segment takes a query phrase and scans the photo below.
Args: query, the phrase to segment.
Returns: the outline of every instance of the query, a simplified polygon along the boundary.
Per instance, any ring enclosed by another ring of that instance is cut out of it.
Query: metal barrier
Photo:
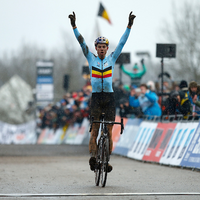
[[[181,121],[188,122],[186,121],[191,122],[196,121],[196,122],[200,120],[200,115],[193,116],[191,115],[184,116],[180,114],[178,115],[169,115],[157,116],[153,116],[145,115],[141,118],[143,118],[143,120],[148,121],[165,122],[165,123],[168,122],[179,122]]]

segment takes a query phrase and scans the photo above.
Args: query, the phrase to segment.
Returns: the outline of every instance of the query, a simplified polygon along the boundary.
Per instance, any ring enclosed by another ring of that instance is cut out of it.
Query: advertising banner
[[[0,144],[35,144],[37,139],[36,132],[36,123],[33,121],[27,123],[18,125],[14,125],[2,122],[0,122]]]
[[[53,140],[54,134],[54,130],[47,127],[48,128],[43,129],[38,139],[37,143],[40,144],[51,144]]]
[[[119,139],[121,135],[120,136],[121,126],[119,125],[114,125],[113,127],[112,134],[113,146],[113,150],[111,151],[114,151],[116,145],[119,140]],[[127,118],[123,118],[123,123],[125,128],[128,119]],[[118,116],[116,116],[115,121],[116,122],[121,122],[121,118]]]
[[[192,138],[190,143],[188,143],[188,147],[180,164],[182,166],[184,166],[194,168],[199,168],[200,170],[200,124],[198,124],[198,126]],[[184,142],[186,143],[189,141]],[[187,146],[187,144],[184,145]]]
[[[153,122],[147,122],[143,121],[140,125],[139,129],[131,148],[130,148],[128,153],[128,157],[140,160],[142,160],[144,154],[146,150],[149,145],[149,144],[157,126],[157,123]]]
[[[61,144],[65,136],[66,132],[67,129],[69,125],[68,124],[63,127],[56,130],[54,138],[54,144]]]
[[[176,148],[175,148],[170,160],[170,165],[174,165],[176,166],[180,165],[180,164],[185,153],[188,147],[198,125],[198,123],[184,123],[183,126],[184,126],[180,139],[177,144]]]
[[[160,158],[161,158],[164,151],[169,141],[174,129],[175,129],[176,125],[176,123],[158,123],[157,127],[152,138],[150,143],[144,155],[142,160],[149,161],[159,162]]]
[[[167,164],[167,166],[170,162],[171,157],[168,155],[171,155],[171,153],[170,153],[173,148],[174,150],[174,147],[173,147],[176,143],[177,139],[178,139],[183,128],[183,124],[181,123],[177,123],[177,124],[168,143],[166,148],[165,149],[164,153],[163,153],[161,158],[159,162],[159,163],[163,164]],[[178,138],[177,137],[178,135]]]
[[[114,150],[113,153],[122,155],[127,156],[127,154],[132,145],[135,138],[138,132],[140,124],[143,121],[140,119],[128,119],[128,120],[125,127],[124,131],[116,145]]]
[[[78,130],[76,137],[74,141],[74,144],[82,144],[84,139],[85,138],[86,138],[89,131],[89,125],[90,123],[88,119],[86,118],[85,117],[81,125],[81,126]]]
[[[54,63],[51,61],[40,61],[36,62],[37,71],[36,86],[36,97],[37,105],[42,105],[45,103],[49,103],[53,102],[54,96],[54,86],[53,75],[53,71]]]
[[[55,131],[54,136],[53,143],[56,144],[61,144],[61,137],[63,133],[63,128],[59,128]]]
[[[77,123],[73,124],[75,125],[70,125],[68,129],[67,130],[65,137],[63,141],[63,143],[70,144],[74,144],[75,139],[77,135],[80,125]]]
[[[37,144],[42,144],[44,138],[46,133],[47,130],[48,132],[47,128],[43,128],[45,129],[42,129],[39,137],[38,136]]]
[[[55,130],[51,128],[50,130],[49,128],[49,132],[46,132],[49,134],[46,134],[44,139],[43,142],[45,144],[55,144],[54,140],[55,142]]]

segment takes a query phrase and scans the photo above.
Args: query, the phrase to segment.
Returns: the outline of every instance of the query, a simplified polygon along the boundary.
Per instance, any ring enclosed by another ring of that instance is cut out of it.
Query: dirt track
[[[62,145],[58,146],[42,145],[0,145],[0,194],[70,194],[75,193],[79,194],[88,193],[99,194],[110,193],[168,193],[173,192],[177,193],[182,192],[200,192],[200,173],[178,168],[175,168],[154,164],[138,162],[127,158],[116,156],[111,156],[111,163],[114,168],[113,172],[109,174],[107,184],[105,188],[94,186],[94,173],[89,170],[88,160],[89,158],[87,146],[76,146]],[[67,199],[137,199],[143,199],[147,200],[154,199],[159,199],[163,200],[170,199],[188,199],[200,199],[200,196],[188,196],[184,195],[178,196],[161,195],[163,196],[156,195],[150,196],[145,195],[141,196],[127,196],[121,197],[113,196],[105,197],[101,196],[93,197],[89,196],[67,197],[16,197],[0,197],[0,199]]]

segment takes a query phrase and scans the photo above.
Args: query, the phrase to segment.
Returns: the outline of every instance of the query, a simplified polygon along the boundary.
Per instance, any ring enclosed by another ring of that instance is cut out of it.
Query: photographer
[[[119,111],[120,117],[127,118],[128,118],[128,116],[130,113],[130,107],[128,99],[127,98],[125,99],[120,100],[120,104],[119,109],[120,107]]]
[[[174,115],[181,114],[185,116],[189,115],[191,113],[191,109],[190,102],[186,96],[185,98],[185,93],[183,91],[177,92],[178,91],[175,91],[171,92],[170,96],[167,101],[165,112],[162,114],[167,115]]]
[[[145,84],[141,84],[140,87],[141,92],[140,96],[136,99],[132,100],[132,106],[134,107],[138,107],[140,106],[144,115],[155,116],[161,116],[161,109],[158,103],[158,99],[157,94],[149,90],[147,85]]]

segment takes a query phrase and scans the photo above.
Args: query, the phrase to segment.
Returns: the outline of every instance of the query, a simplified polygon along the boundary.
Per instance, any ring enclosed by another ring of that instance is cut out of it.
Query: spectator
[[[136,107],[134,107],[134,100],[137,99],[138,99],[139,95],[140,97],[141,92],[140,88],[138,88],[132,87],[129,98],[130,112],[130,113],[135,115],[135,116],[139,118],[142,117],[143,114],[140,106]]]
[[[117,108],[121,107],[120,106],[120,100],[125,99],[129,98],[128,97],[128,96],[123,87],[123,84],[122,83],[118,83],[120,84],[116,87],[113,87],[114,91],[116,105]]]
[[[186,119],[189,114],[191,114],[191,104],[188,97],[189,97],[188,94],[188,85],[187,81],[183,80],[182,80],[179,85],[180,91],[179,90],[180,98],[180,102],[179,102],[181,107],[178,109],[180,114],[182,114],[186,117],[183,117]]]
[[[138,66],[136,62],[135,65],[133,67],[133,71],[130,71],[126,69],[124,65],[120,65],[121,70],[127,75],[131,78],[131,85],[135,84],[138,85],[139,85],[142,77],[146,72],[146,67],[144,63],[144,59],[141,60],[142,70],[138,68]]]
[[[155,87],[155,83],[152,81],[148,81],[147,83],[148,89],[149,89],[154,92],[155,92],[156,88]]]
[[[130,108],[128,99],[124,99],[120,101],[120,109],[119,113],[121,117],[128,118],[128,116],[130,113]]]
[[[182,80],[179,85],[180,90],[184,91],[185,92],[189,91],[188,90],[188,86],[187,81],[183,80]]]
[[[189,96],[189,100],[191,104],[192,108],[192,115],[195,116],[200,114],[200,107],[199,103],[200,97],[200,88],[195,81],[191,81],[193,82],[190,82],[189,86],[189,90],[188,92]]]
[[[171,91],[170,97],[167,99],[166,104],[166,108],[163,112],[163,115],[174,115],[181,114],[185,116],[184,118],[186,119],[187,117],[191,112],[191,108],[190,104],[189,99],[185,97],[185,93],[183,91],[177,92],[178,91],[173,91],[172,93]]]
[[[174,90],[179,92],[180,90],[179,85],[175,84],[174,85]]]
[[[171,91],[169,98],[166,100],[165,105],[165,109],[163,111],[163,115],[174,115],[178,114],[177,111],[178,106],[180,102],[180,97],[179,92],[175,91],[173,91],[172,93]]]
[[[189,115],[191,114],[191,105],[189,100],[188,97],[187,93],[186,93],[183,91],[179,91],[180,99],[180,101],[178,98],[178,106],[177,108],[178,114],[182,114],[184,115],[184,119],[186,119],[188,116]]]
[[[141,95],[137,98],[139,99],[134,99],[132,102],[133,107],[137,107],[140,106],[142,110],[142,111],[145,115],[156,116],[161,116],[161,109],[157,101],[158,101],[158,99],[157,95],[153,92],[149,90],[146,84],[141,84],[140,87],[141,91]]]

